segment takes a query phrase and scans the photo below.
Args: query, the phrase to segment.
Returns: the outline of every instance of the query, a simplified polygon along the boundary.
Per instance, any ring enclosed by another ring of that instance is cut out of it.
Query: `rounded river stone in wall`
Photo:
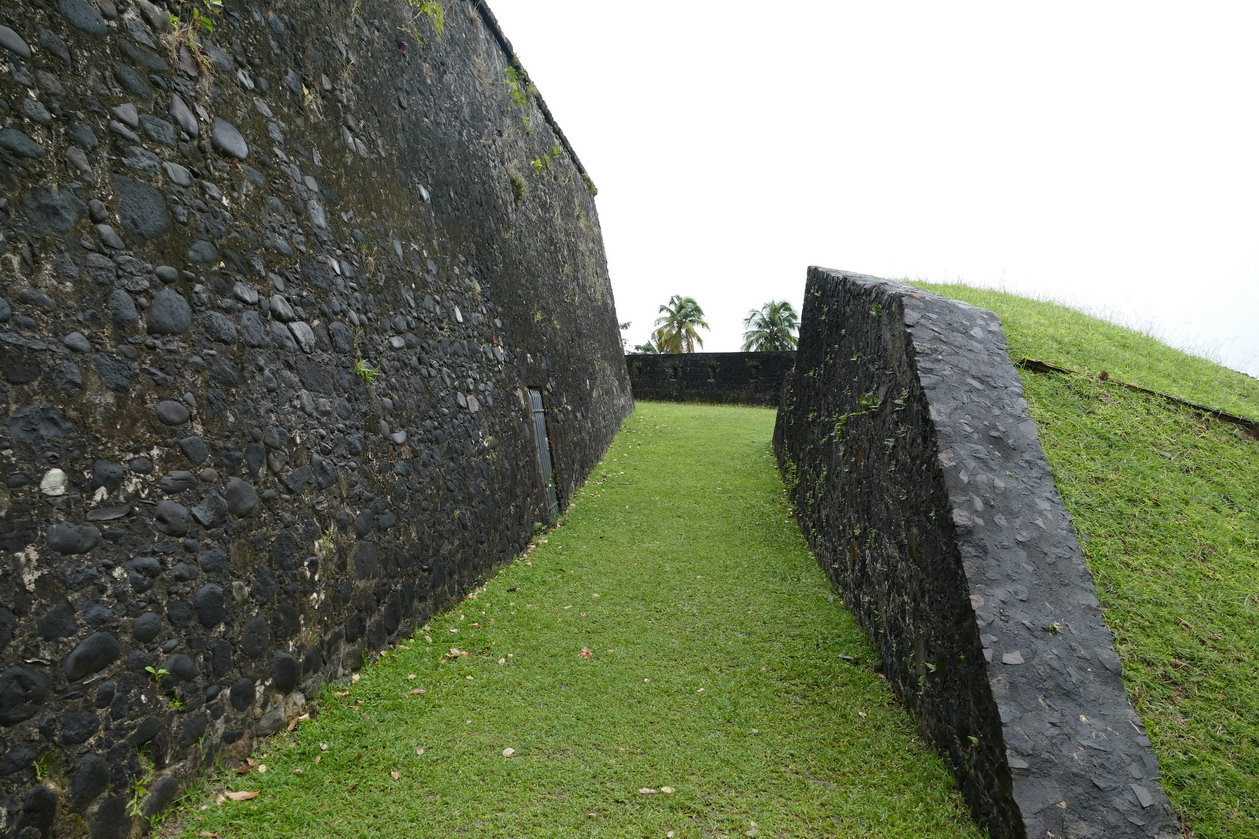
[[[83,554],[93,549],[98,542],[100,534],[98,529],[89,525],[79,525],[68,522],[63,522],[49,527],[46,533],[46,538],[49,548],[61,554]]]
[[[230,690],[230,701],[233,708],[238,711],[244,711],[252,705],[256,694],[254,682],[246,678],[241,678],[232,683]]]
[[[49,681],[43,674],[25,667],[12,667],[0,673],[0,725],[12,725],[30,718],[39,712],[51,689]]]
[[[248,146],[240,132],[235,126],[216,116],[213,122],[211,138],[214,147],[225,154],[240,160],[246,159],[249,153]]]
[[[176,290],[169,288],[163,288],[156,293],[146,314],[147,329],[150,334],[167,335],[181,334],[191,327],[191,309],[186,299]]]
[[[272,666],[272,686],[281,693],[287,694],[296,688],[300,674],[300,666],[297,660],[290,654],[282,652],[276,654]]]
[[[108,786],[110,774],[108,762],[99,755],[89,754],[84,758],[71,780],[70,786],[71,804],[77,810],[85,810]]]
[[[159,531],[168,535],[181,536],[187,534],[189,527],[189,511],[187,507],[176,502],[165,500],[158,503],[155,510],[155,516],[156,526]]]
[[[153,641],[162,630],[162,618],[154,612],[146,612],[135,619],[132,628],[133,636],[136,640],[145,643]]]
[[[117,175],[113,180],[120,207],[119,214],[124,228],[145,240],[153,239],[165,233],[171,228],[171,222],[165,200],[160,192],[150,185]]]
[[[108,30],[107,24],[96,8],[87,0],[58,0],[58,7],[65,19],[75,28],[94,36],[104,36]]]
[[[106,667],[117,659],[121,651],[121,646],[114,636],[106,632],[97,632],[85,638],[65,660],[63,666],[64,673],[69,681],[77,681]]]
[[[199,620],[203,627],[210,629],[221,623],[226,614],[226,597],[223,589],[219,585],[211,583],[204,586],[194,595],[193,600]]]
[[[100,722],[96,715],[90,712],[80,710],[78,711],[70,711],[60,715],[60,740],[67,745],[77,745],[86,741],[100,728]]]
[[[238,478],[232,478],[227,482],[225,493],[229,511],[237,517],[244,517],[250,515],[258,505],[258,495],[250,483]]]
[[[188,422],[191,417],[191,413],[187,407],[181,403],[171,400],[165,400],[155,404],[154,411],[158,419],[164,424],[170,426],[180,425]]]

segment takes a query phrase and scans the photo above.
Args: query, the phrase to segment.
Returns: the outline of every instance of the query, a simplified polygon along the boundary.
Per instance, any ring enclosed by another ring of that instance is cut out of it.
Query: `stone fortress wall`
[[[812,268],[808,278],[797,359],[775,430],[774,445],[803,529],[814,552],[871,638],[890,683],[951,766],[976,818],[995,839],[1174,837],[1181,835],[1159,782],[1157,762],[1122,686],[1121,666],[1099,608],[1096,591],[1057,492],[995,314],[873,277]]]
[[[513,557],[548,515],[527,391],[541,393],[561,506],[601,455],[632,405],[590,181],[481,0],[444,0],[442,25],[401,0],[227,0],[199,49],[170,26],[171,11],[190,21],[190,7],[174,0],[6,0],[0,13],[0,797],[0,836],[124,836],[175,798],[185,777],[222,755],[243,755],[257,736],[280,729],[323,682],[342,677]]]
[[[635,399],[654,401],[757,405],[775,407],[779,405],[784,385],[794,363],[795,353],[791,351],[778,352],[730,352],[663,354],[632,354],[625,357]]]

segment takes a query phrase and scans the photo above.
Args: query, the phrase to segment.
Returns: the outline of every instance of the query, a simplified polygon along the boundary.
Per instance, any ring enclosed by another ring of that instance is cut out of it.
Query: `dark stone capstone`
[[[171,288],[163,288],[156,293],[146,314],[147,329],[150,334],[169,335],[181,334],[189,329],[192,323],[191,308],[185,298],[177,291]]]
[[[127,230],[144,240],[153,239],[166,233],[171,228],[171,222],[166,206],[165,200],[160,192],[147,184],[121,176],[114,176],[114,184],[120,206],[119,215],[123,225]]]
[[[97,632],[84,639],[64,661],[63,670],[67,679],[71,681],[77,681],[106,667],[117,659],[121,651],[121,646],[117,638],[106,632]]]
[[[46,538],[49,548],[61,554],[79,554],[89,552],[97,545],[101,532],[95,527],[88,525],[78,525],[67,522],[63,522],[49,528],[46,534]]]
[[[43,674],[29,668],[17,666],[0,672],[0,725],[13,725],[32,717],[40,711],[51,690],[50,682]]]
[[[1170,839],[1180,834],[1158,780],[1157,762],[1123,689],[1119,662],[1098,606],[1098,598],[1045,459],[995,315],[893,282],[813,267],[808,277],[797,361],[778,416],[773,442],[807,540],[879,653],[887,679],[950,764],[973,813],[994,839],[1076,835],[1117,839]]]

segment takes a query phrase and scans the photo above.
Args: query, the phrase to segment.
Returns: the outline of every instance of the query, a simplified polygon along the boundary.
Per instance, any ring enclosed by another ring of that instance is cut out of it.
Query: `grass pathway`
[[[874,655],[816,566],[788,512],[769,449],[773,410],[640,404],[558,528],[528,556],[503,571],[482,591],[386,654],[352,685],[325,692],[318,715],[291,734],[274,737],[255,760],[268,769],[230,777],[230,789],[259,793],[251,800],[204,804],[185,815],[186,835],[341,837],[740,837],[978,837],[942,763],[913,734],[910,722],[873,669]]]

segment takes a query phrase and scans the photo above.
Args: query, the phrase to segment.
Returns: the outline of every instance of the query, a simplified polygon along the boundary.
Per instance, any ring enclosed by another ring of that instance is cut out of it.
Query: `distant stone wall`
[[[795,352],[697,353],[667,354],[634,354],[626,357],[634,396],[637,400],[778,406],[783,386],[794,364]]]
[[[0,836],[125,836],[144,821],[130,816],[132,800],[147,815],[163,809],[198,766],[245,753],[256,736],[280,729],[322,682],[342,676],[475,585],[525,546],[547,511],[526,390],[541,391],[561,505],[566,503],[632,408],[591,183],[538,96],[521,80],[519,101],[508,84],[511,50],[482,2],[443,0],[443,31],[403,0],[228,0],[201,52],[170,28],[169,12],[191,17],[178,0],[4,0],[0,21],[0,807]]]
[[[876,278],[814,268],[809,273],[797,358],[773,440],[804,531],[815,553],[872,640],[890,683],[952,766],[973,813],[994,839],[1073,837],[1170,839],[1180,834],[1160,785],[1157,762],[1123,690],[1120,663],[1100,613],[1096,593],[1046,462],[994,314]]]

